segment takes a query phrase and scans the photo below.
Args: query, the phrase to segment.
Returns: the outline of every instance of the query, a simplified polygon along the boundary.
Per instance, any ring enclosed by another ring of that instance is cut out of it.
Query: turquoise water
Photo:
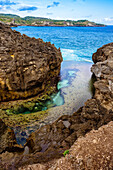
[[[97,49],[98,48],[105,44],[112,42],[113,42],[113,26],[99,27],[38,27],[24,26],[21,26],[12,28],[22,33],[22,34],[26,34],[31,37],[40,38],[44,39],[43,40],[48,42],[49,41],[54,44],[58,49],[60,46],[62,53],[64,61],[65,60],[70,60],[81,61],[92,62],[92,55]]]

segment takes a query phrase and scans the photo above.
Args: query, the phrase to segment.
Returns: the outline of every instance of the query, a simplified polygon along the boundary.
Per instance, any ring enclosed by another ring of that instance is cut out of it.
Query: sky
[[[113,25],[113,0],[0,0],[0,13],[10,14],[14,14],[18,15],[22,17],[28,16],[45,17],[53,19],[65,19],[65,20],[69,19],[73,20],[86,19],[90,21],[95,21],[93,22],[101,23],[109,25]]]

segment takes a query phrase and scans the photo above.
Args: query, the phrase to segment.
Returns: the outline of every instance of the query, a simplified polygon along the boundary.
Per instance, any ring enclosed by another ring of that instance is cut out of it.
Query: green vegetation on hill
[[[26,25],[41,26],[106,26],[102,24],[96,24],[98,23],[91,22],[87,20],[80,20],[76,21],[72,20],[56,20],[47,18],[39,17],[25,16],[27,17],[21,18],[20,16],[11,14],[0,14],[0,21],[5,23],[9,25]]]

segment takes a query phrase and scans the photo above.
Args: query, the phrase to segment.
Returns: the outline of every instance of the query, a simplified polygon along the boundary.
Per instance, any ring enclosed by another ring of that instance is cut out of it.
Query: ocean
[[[113,42],[113,26],[99,27],[41,27],[23,26],[20,26],[12,28],[18,31],[31,37],[40,38],[47,42],[49,42],[49,41],[53,44],[58,48],[60,47],[62,52],[63,60],[68,60],[81,61],[92,62],[92,55],[97,49],[98,48],[105,44],[112,42]]]

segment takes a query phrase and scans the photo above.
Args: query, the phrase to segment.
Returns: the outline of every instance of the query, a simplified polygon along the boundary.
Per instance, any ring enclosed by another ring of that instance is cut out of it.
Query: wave
[[[92,64],[92,59],[90,53],[89,55],[89,51],[83,50],[79,51],[81,50],[66,49],[61,49],[62,54],[63,58],[63,60],[69,60],[80,61],[91,62]]]

